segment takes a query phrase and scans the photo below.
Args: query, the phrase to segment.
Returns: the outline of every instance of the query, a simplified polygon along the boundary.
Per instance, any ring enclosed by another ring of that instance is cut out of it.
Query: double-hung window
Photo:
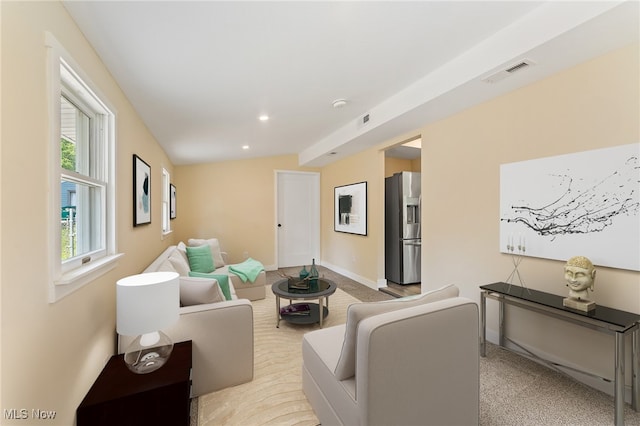
[[[99,256],[105,248],[105,224],[103,220],[106,201],[107,180],[104,171],[104,130],[103,126],[104,116],[88,107],[81,99],[76,98],[63,82],[62,94],[60,98],[61,127],[60,144],[60,192],[61,197],[60,230],[62,272],[74,269],[93,256]]]
[[[51,147],[49,151],[51,159],[51,212],[51,253],[52,277],[49,289],[49,302],[54,302],[98,277],[114,267],[117,257],[115,239],[115,115],[102,96],[98,96],[95,90],[86,78],[80,77],[81,71],[52,36],[47,33],[47,46],[49,50],[49,82],[51,99],[50,110]]]

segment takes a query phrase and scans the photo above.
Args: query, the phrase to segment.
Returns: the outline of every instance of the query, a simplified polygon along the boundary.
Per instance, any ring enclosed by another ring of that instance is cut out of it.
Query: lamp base
[[[129,370],[137,374],[146,374],[154,371],[162,367],[168,360],[173,349],[173,343],[168,336],[160,331],[157,331],[139,336],[129,345],[124,355],[124,360]]]

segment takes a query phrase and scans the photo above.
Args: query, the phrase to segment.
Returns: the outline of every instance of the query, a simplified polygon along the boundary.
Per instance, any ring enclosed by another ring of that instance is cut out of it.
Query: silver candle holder
[[[515,284],[513,280],[517,277],[520,286],[526,289],[529,293],[531,291],[526,287],[525,282],[521,274],[520,275],[519,267],[525,255],[526,251],[525,239],[521,235],[518,239],[518,244],[514,246],[513,236],[510,236],[507,245],[507,251],[511,256],[512,261],[513,269],[508,277],[505,282],[509,284],[508,288],[510,291],[511,284]]]

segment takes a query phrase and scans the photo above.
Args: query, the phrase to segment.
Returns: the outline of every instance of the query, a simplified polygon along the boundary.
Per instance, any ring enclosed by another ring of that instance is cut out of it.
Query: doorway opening
[[[386,149],[384,153],[385,201],[385,257],[384,262],[386,287],[382,286],[379,290],[397,297],[402,297],[421,293],[421,220],[420,216],[421,206],[420,183],[422,141],[421,137],[417,136]]]

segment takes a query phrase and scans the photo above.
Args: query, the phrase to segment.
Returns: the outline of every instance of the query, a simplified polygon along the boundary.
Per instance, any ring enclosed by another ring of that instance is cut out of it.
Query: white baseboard
[[[326,261],[318,264],[325,267],[333,271],[351,279],[372,289],[377,290],[378,288],[378,283],[366,278],[353,273],[352,272],[327,262]]]
[[[264,265],[265,271],[274,271],[278,270],[278,269],[277,265]]]

